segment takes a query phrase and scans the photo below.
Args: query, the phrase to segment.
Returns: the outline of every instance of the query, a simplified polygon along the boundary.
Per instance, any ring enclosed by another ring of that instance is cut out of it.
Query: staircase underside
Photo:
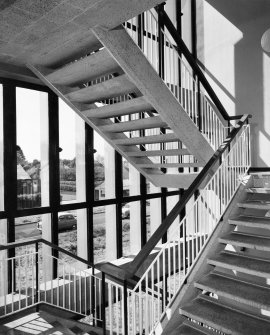
[[[188,188],[197,175],[197,169],[203,167],[213,153],[213,149],[152,67],[143,54],[121,25],[119,28],[110,30],[96,27],[91,30],[94,36],[84,51],[68,59],[66,57],[55,66],[45,66],[39,63],[31,63],[27,66],[48,86],[108,142],[131,164],[154,185],[159,187]]]
[[[45,1],[2,1],[0,8],[1,19],[0,22],[1,40],[0,49],[0,76],[41,84],[39,80],[35,77],[32,72],[27,69],[25,64],[28,62],[54,68],[62,64],[64,59],[67,63],[76,57],[81,55],[87,48],[87,46],[97,41],[97,49],[100,45],[90,29],[98,24],[112,28],[150,8],[152,8],[163,1],[157,0],[104,0],[76,1],[64,0],[60,1],[50,0]]]

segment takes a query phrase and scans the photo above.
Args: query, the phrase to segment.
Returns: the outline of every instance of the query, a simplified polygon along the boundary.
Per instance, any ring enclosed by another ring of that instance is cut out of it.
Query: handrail
[[[53,243],[41,238],[37,238],[39,239],[29,239],[17,242],[13,242],[5,244],[0,245],[0,251],[12,249],[19,247],[33,244],[38,243],[43,243],[51,247],[52,248],[57,250],[76,260],[81,262],[85,264],[94,268],[94,264],[78,256],[73,254],[66,250],[54,244]]]
[[[157,6],[156,10],[161,16],[164,24],[175,41],[177,45],[177,49],[178,53],[182,53],[186,59],[197,75],[199,80],[203,85],[205,89],[216,106],[224,119],[228,121],[231,120],[226,110],[219,99],[209,83],[204,74],[192,55],[187,47],[184,42],[179,35],[176,29],[162,6]]]
[[[171,225],[177,217],[185,207],[187,203],[198,189],[203,182],[208,178],[209,174],[213,174],[218,167],[215,168],[216,163],[218,162],[225,150],[229,147],[231,142],[233,141],[244,125],[251,116],[247,114],[242,116],[242,117],[236,126],[229,134],[225,141],[215,153],[202,170],[185,193],[181,199],[174,207],[165,219],[153,234],[150,238],[146,244],[137,255],[127,268],[127,272],[130,274],[135,275],[139,268],[141,267],[145,260],[167,231]]]

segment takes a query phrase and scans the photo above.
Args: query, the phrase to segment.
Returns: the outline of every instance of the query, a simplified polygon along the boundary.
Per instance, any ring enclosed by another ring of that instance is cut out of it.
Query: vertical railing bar
[[[26,308],[28,305],[28,282],[27,269],[29,266],[29,258],[30,254],[27,255],[26,253],[25,264],[25,279],[26,277],[25,282],[25,292],[26,304]]]
[[[35,254],[36,272],[35,276],[36,278],[36,285],[35,283],[36,289],[36,301],[40,302],[41,298],[40,285],[41,276],[40,275],[40,269],[41,263],[40,256],[38,248],[39,248],[39,244],[37,242],[35,245],[35,249],[36,253]],[[44,277],[44,274],[43,275]]]
[[[11,258],[11,263],[12,269],[11,267],[12,274],[11,279],[12,283],[11,288],[12,286],[12,293],[11,291],[12,297],[12,312],[14,312],[14,258],[15,257]]]
[[[18,261],[18,280],[19,286],[18,284],[19,298],[19,309],[21,309],[21,258],[23,257],[18,256],[20,257],[16,257],[16,258]],[[16,277],[16,272],[15,274],[15,279]]]
[[[148,301],[148,284],[149,286],[148,279],[148,272],[146,273],[145,282],[145,300],[145,328],[146,334],[148,333],[149,329],[149,318]],[[159,298],[159,284],[157,285],[158,289],[158,300]],[[159,282],[159,277],[157,279]],[[158,264],[157,267],[159,266]]]
[[[59,264],[60,266],[59,262],[59,259],[56,259],[57,265],[57,288],[56,292],[57,296],[57,301],[56,303],[58,307],[59,305],[60,299],[59,294],[60,296],[59,287]]]
[[[63,263],[62,269],[63,285],[63,290],[62,288],[63,295],[62,299],[63,303],[63,308],[66,308],[66,293],[65,295],[66,287],[66,275],[65,277],[66,269],[66,265],[64,261]],[[85,296],[86,298],[86,295]]]

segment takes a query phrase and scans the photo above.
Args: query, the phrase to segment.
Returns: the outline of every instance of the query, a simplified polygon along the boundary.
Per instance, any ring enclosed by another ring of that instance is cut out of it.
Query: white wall
[[[261,47],[261,38],[263,34],[270,26],[270,0],[264,0],[250,1],[246,0],[197,0],[197,13],[198,55],[199,59],[205,66],[208,78],[225,107],[231,115],[248,113],[254,115],[251,121],[252,127],[252,166],[270,166],[270,58],[270,54],[264,53]]]

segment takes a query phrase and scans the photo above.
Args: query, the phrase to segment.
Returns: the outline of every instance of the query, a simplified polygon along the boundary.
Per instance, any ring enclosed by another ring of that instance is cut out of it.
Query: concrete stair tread
[[[145,97],[139,97],[125,101],[109,105],[106,105],[102,107],[86,110],[82,112],[86,117],[93,118],[108,118],[126,115],[130,115],[136,113],[146,111],[153,110],[153,107],[143,98]]]
[[[266,251],[270,251],[270,238],[268,237],[258,235],[242,233],[234,232],[227,234],[220,237],[219,240],[222,243],[230,244],[235,245],[241,247],[245,247],[253,249],[261,250]]]
[[[231,299],[257,308],[270,310],[270,288],[263,287],[236,277],[232,278],[231,276],[229,277],[224,274],[214,273],[210,273],[200,279],[195,283],[195,287],[205,291],[214,293],[219,296]]]
[[[158,128],[162,128],[167,127],[167,124],[158,116],[154,116],[156,117],[150,117],[145,119],[141,119],[123,122],[115,123],[108,125],[100,126],[100,130],[106,132],[122,132],[138,130],[145,129]]]
[[[246,188],[246,192],[249,193],[255,193],[270,194],[270,188],[260,187],[253,187],[249,188]]]
[[[235,225],[239,225],[244,226],[257,228],[270,229],[270,217],[261,217],[251,216],[242,215],[229,219],[229,223]]]
[[[258,200],[249,200],[251,201],[247,201],[240,203],[236,204],[239,206],[237,207],[246,208],[260,209],[264,209],[266,210],[270,209],[270,201]]]
[[[201,163],[154,163],[152,164],[137,164],[139,167],[144,168],[170,168],[187,167],[201,167],[204,165]]]
[[[270,274],[270,262],[266,260],[260,258],[241,255],[234,253],[226,251],[227,252],[222,252],[216,256],[211,258],[208,258],[207,263],[215,266],[219,266],[228,269],[233,270],[237,270],[241,272],[265,278],[269,278]]]
[[[55,84],[62,85],[74,85],[79,83],[88,82],[101,76],[121,71],[121,69],[117,63],[109,53],[107,49],[104,48],[97,52],[61,67],[47,75],[47,79],[51,82]]]
[[[123,145],[127,146],[132,145],[137,145],[150,144],[161,143],[174,142],[179,141],[178,137],[173,133],[169,133],[160,135],[155,135],[140,137],[131,138],[123,139],[118,139],[114,140],[114,143],[118,145]]]
[[[106,99],[112,98],[118,96],[130,93],[134,93],[137,89],[135,85],[128,79],[127,75],[123,74],[123,75],[118,76],[95,85],[86,87],[78,90],[75,90],[65,95],[68,100],[75,102],[86,103],[91,103]]]
[[[137,152],[125,152],[130,156],[137,156],[135,157],[142,156],[149,156],[147,157],[154,156],[172,156],[185,155],[189,155],[189,153],[187,149],[167,149],[169,150],[163,149],[165,150],[149,150]]]
[[[184,173],[170,174],[168,173],[160,175],[156,174],[156,172],[154,168],[152,172],[151,169],[148,169],[147,172],[151,177],[154,183],[155,183],[161,187],[178,188],[184,188],[184,189],[188,188],[198,175],[198,173],[192,172],[188,173]]]
[[[212,335],[217,333],[213,331],[197,324],[188,320],[187,319],[175,332],[175,334],[184,335]]]
[[[223,332],[227,334],[247,335],[251,335],[258,334],[258,330],[260,330],[260,335],[269,335],[270,331],[270,323],[265,320],[261,318],[257,318],[248,314],[243,313],[238,310],[229,308],[224,305],[219,304],[217,300],[211,298],[200,296],[184,306],[180,308],[180,313],[190,318],[203,323],[219,331]]]

